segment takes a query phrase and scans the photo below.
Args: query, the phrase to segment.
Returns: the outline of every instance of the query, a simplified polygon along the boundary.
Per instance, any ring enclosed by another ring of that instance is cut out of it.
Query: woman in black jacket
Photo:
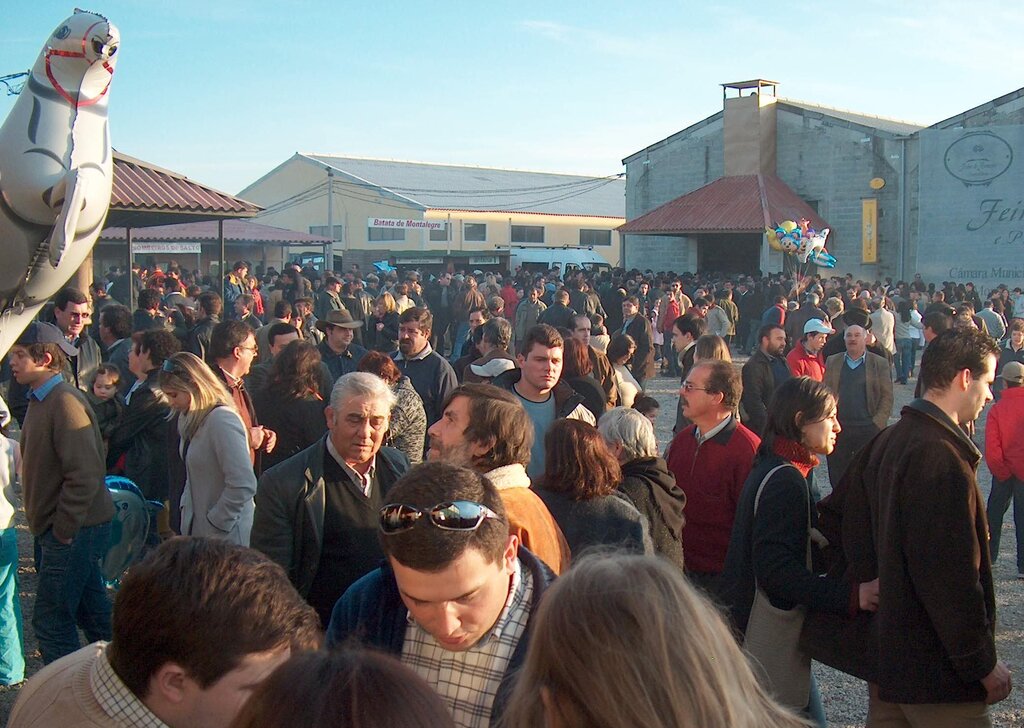
[[[267,469],[302,451],[320,439],[327,430],[324,410],[328,403],[320,391],[321,359],[318,349],[313,343],[296,340],[290,343],[274,358],[267,385],[259,390],[253,399],[259,423],[277,433],[277,443],[272,452],[263,454],[263,468]]]
[[[812,531],[818,523],[807,479],[820,457],[833,451],[839,428],[835,397],[825,385],[804,376],[786,380],[776,391],[770,404],[762,443],[740,497],[724,570],[719,581],[719,592],[739,633],[746,635],[757,590],[761,590],[775,610],[811,609],[837,614],[855,614],[858,608],[873,611],[877,606],[877,581],[860,585],[818,575],[817,570],[808,567]],[[814,678],[810,677],[807,706],[791,705],[823,727],[826,721]],[[770,667],[764,677],[771,682]]]
[[[592,374],[592,367],[587,346],[572,338],[564,338],[563,368],[561,374],[561,381],[571,386],[575,392],[583,398],[583,404],[593,415],[596,422],[607,409],[607,398],[600,384]]]
[[[383,293],[376,300],[374,304],[374,312],[368,324],[367,348],[373,350],[391,354],[398,350],[398,342],[399,316],[393,296],[389,293]]]
[[[627,497],[617,491],[621,476],[621,469],[597,429],[588,423],[573,419],[558,419],[545,436],[545,470],[534,489],[548,508],[564,535],[574,558],[591,546],[612,546],[647,554],[654,553],[646,519]]]

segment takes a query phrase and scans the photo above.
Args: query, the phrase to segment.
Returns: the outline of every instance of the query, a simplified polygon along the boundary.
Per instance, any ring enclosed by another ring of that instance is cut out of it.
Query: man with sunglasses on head
[[[390,424],[390,413],[396,402],[396,396],[384,381],[373,374],[358,372],[344,375],[335,383],[325,412],[329,433],[306,449],[266,471],[260,478],[255,498],[256,510],[250,544],[284,567],[297,589],[317,611],[325,625],[336,601],[352,583],[376,567],[384,555],[376,537],[378,510],[386,503],[385,494],[409,467],[408,458],[398,450],[381,446]]]
[[[354,637],[369,646],[393,653],[431,684],[451,710],[456,725],[465,728],[494,725],[500,718],[525,655],[532,625],[531,618],[554,574],[512,536],[498,490],[479,473],[444,463],[425,463],[414,468],[395,485],[379,515],[379,538],[388,562],[355,583],[336,604],[326,636],[329,648]]]

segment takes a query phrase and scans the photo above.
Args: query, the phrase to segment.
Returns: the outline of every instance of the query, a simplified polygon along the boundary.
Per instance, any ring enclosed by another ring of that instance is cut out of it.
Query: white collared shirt
[[[713,427],[706,433],[702,434],[699,429],[695,425],[694,432],[695,438],[697,439],[698,445],[701,445],[705,442],[711,439],[724,429],[733,419],[732,413],[718,424]]]
[[[424,348],[417,354],[411,357],[406,357],[399,351],[396,356],[396,361],[406,360],[409,361],[418,361],[426,358],[433,351],[429,341]]]
[[[326,440],[326,446],[329,453],[348,475],[352,481],[361,491],[365,497],[369,498],[371,492],[373,479],[375,474],[375,456],[365,474],[361,474],[346,463],[343,457],[339,454],[329,436]]]

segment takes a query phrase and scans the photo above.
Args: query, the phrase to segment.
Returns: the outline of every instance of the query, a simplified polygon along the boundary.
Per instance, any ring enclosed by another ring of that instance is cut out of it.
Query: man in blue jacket
[[[509,522],[496,487],[473,470],[435,461],[419,465],[402,477],[388,493],[388,503],[380,511],[378,535],[388,563],[354,583],[335,605],[327,633],[328,647],[352,640],[393,653],[430,683],[448,705],[458,726],[487,726],[497,723],[512,689],[515,675],[524,659],[536,608],[554,574],[509,534]]]

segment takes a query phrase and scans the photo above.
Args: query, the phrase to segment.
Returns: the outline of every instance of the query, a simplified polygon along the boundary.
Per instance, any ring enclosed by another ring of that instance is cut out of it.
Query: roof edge
[[[932,129],[941,129],[953,125],[957,120],[964,121],[991,109],[997,108],[1002,105],[1010,102],[1024,96],[1024,87],[998,97],[942,120],[931,125],[925,128]]]
[[[644,153],[648,153],[654,149],[676,140],[716,121],[724,116],[724,111],[720,110],[714,114],[685,128],[628,156],[622,159],[622,164],[625,165],[632,161]]]

